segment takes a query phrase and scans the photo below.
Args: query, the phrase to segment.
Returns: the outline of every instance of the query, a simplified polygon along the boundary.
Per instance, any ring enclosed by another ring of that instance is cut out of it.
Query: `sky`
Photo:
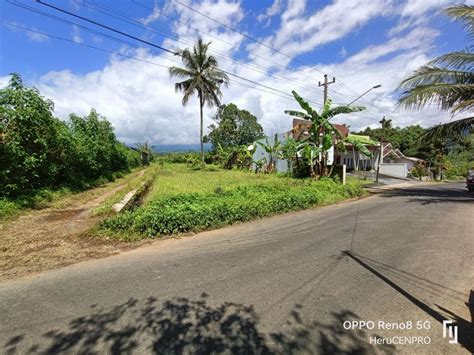
[[[378,127],[383,116],[390,118],[395,126],[418,124],[427,127],[457,118],[431,105],[420,111],[407,111],[397,106],[400,82],[419,67],[440,54],[466,48],[465,34],[460,24],[451,21],[440,11],[456,2],[443,0],[203,0],[42,0],[47,4],[71,12],[67,14],[32,0],[1,0],[0,5],[0,87],[7,85],[10,73],[20,73],[27,85],[37,87],[43,96],[55,101],[55,116],[65,120],[72,113],[86,115],[92,107],[113,123],[117,137],[126,143],[148,142],[152,144],[183,144],[199,142],[199,104],[196,96],[183,108],[181,95],[174,90],[175,78],[170,78],[168,71],[169,66],[181,66],[180,58],[155,46],[174,51],[192,46],[199,36],[211,44],[208,51],[217,58],[220,68],[230,73],[230,86],[223,89],[222,103],[232,103],[254,114],[268,135],[290,130],[292,119],[283,110],[300,108],[290,94],[293,89],[319,109],[323,101],[323,90],[318,84],[325,74],[336,82],[328,87],[329,96],[335,104],[347,104],[375,85],[382,85],[363,96],[356,104],[367,107],[363,112],[334,117],[334,123],[346,123],[353,132],[366,127]],[[211,124],[216,108],[205,107],[205,127]],[[148,44],[129,38],[127,34],[147,42]],[[75,14],[94,22],[76,18],[71,14]]]

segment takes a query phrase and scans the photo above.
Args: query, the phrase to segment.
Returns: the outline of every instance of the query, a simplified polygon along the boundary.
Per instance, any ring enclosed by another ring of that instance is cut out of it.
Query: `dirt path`
[[[66,265],[90,258],[98,258],[117,253],[135,246],[129,243],[86,237],[85,232],[97,224],[103,218],[92,214],[92,210],[104,201],[126,187],[127,183],[118,182],[75,195],[66,208],[60,207],[53,207],[37,211],[30,211],[0,227],[0,281]],[[138,177],[143,176],[144,170],[134,174]]]

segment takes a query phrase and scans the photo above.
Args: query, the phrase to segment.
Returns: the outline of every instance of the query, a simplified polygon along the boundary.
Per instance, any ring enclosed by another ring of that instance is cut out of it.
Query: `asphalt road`
[[[393,353],[473,353],[474,328],[470,328],[471,316],[465,302],[474,302],[474,232],[474,197],[466,192],[462,184],[443,184],[432,186],[419,186],[391,192],[352,202],[268,218],[179,239],[171,239],[116,256],[82,263],[30,277],[0,284],[0,353],[151,353],[205,353],[225,351],[235,353]],[[452,325],[458,327],[458,344],[448,344],[453,337],[443,338],[442,323],[444,319],[453,321]],[[344,329],[367,321],[368,329]],[[416,343],[404,345],[405,337]]]

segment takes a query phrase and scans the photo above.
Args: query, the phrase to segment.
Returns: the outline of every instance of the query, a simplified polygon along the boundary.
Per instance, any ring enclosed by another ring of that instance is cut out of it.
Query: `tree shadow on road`
[[[382,194],[380,196],[385,198],[398,197],[409,197],[408,202],[418,203],[422,205],[425,205],[441,203],[467,203],[472,204],[474,201],[474,194],[470,193],[465,189],[455,188],[447,188],[439,189],[416,187],[411,188],[406,188],[389,191]]]
[[[240,304],[227,302],[213,307],[204,293],[199,299],[175,298],[161,304],[154,296],[144,300],[131,299],[124,303],[108,309],[99,309],[92,307],[90,314],[73,319],[66,327],[50,330],[35,339],[33,335],[20,334],[10,338],[4,346],[4,352],[10,354],[31,352],[52,354],[63,353],[79,353],[83,354],[104,353],[154,353],[167,354],[188,353],[199,354],[222,353],[251,354],[290,353],[352,354],[375,353],[375,349],[368,343],[370,335],[363,331],[352,331],[343,329],[343,322],[358,320],[357,315],[347,310],[331,313],[332,321],[325,323],[315,321],[307,323],[302,317],[302,307],[297,305],[292,310],[287,324],[283,326],[281,332],[264,333],[259,325],[259,318],[253,307]],[[394,346],[377,347],[377,352],[391,353],[395,351]]]

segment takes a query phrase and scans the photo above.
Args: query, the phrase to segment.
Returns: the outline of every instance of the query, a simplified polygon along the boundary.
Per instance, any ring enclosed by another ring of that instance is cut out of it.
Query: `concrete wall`
[[[380,171],[379,169],[380,174],[382,174],[390,176],[406,178],[407,174],[407,164],[403,163],[382,163],[384,164],[380,164]]]
[[[416,165],[416,162],[412,160],[403,158],[399,159],[395,159],[396,163],[405,163],[407,166],[407,171],[410,172],[412,168]]]

